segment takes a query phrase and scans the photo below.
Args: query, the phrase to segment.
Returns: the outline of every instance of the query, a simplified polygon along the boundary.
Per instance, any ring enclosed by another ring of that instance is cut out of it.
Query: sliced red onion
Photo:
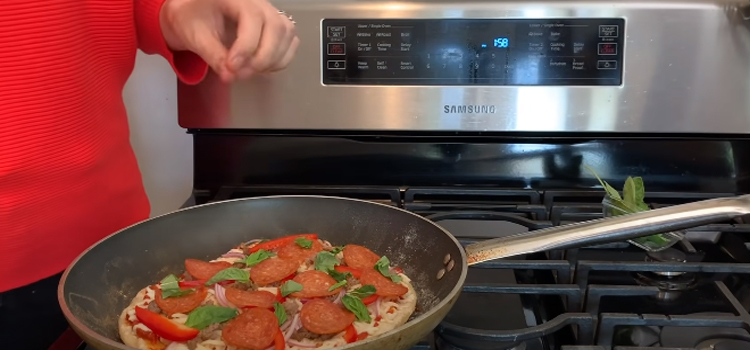
[[[245,242],[245,245],[250,246],[254,245],[262,241],[262,239],[256,239],[252,240]]]
[[[380,306],[380,302],[381,298],[377,298],[375,302],[372,304],[368,306],[368,310],[372,313],[372,318],[374,319],[378,317],[379,315]]]
[[[284,337],[287,342],[290,339],[291,335],[295,333],[301,326],[301,322],[300,320],[299,313],[297,313],[292,319],[292,321],[289,327],[284,333]]]
[[[243,253],[239,252],[229,252],[227,253],[222,255],[222,258],[244,258],[245,256]]]
[[[283,332],[285,332],[293,323],[294,318],[289,318],[291,319],[287,319],[280,327],[280,330]]]
[[[226,298],[225,292],[225,288],[219,284],[218,283],[214,285],[214,289],[216,297],[220,305],[226,307],[236,308],[234,305],[229,302]]]
[[[315,348],[318,346],[315,344],[306,344],[292,340],[291,339],[287,341],[287,344],[291,346],[303,348]]]
[[[336,298],[333,302],[335,303],[333,304],[340,304],[342,299],[346,292],[346,289],[342,288],[340,292]]]

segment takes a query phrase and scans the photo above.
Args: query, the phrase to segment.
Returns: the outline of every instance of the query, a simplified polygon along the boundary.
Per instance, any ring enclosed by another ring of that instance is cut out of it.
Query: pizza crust
[[[127,308],[123,310],[118,320],[118,329],[120,337],[124,344],[137,349],[146,350],[162,350],[167,346],[160,342],[154,342],[138,337],[136,333],[136,327],[140,327],[144,330],[150,331],[146,326],[141,324],[133,325],[131,321],[137,320],[134,313],[136,306],[145,307],[154,299],[154,291],[148,287],[138,292]]]
[[[368,332],[368,338],[380,335],[404,325],[415,311],[417,303],[417,295],[409,278],[405,274],[400,273],[401,280],[400,284],[408,288],[408,292],[401,297],[392,299],[380,298],[378,313],[380,319],[376,328],[374,319],[371,323],[355,321],[353,324],[358,334],[364,332]],[[138,337],[135,328],[139,327],[145,330],[150,331],[144,324],[132,324],[138,320],[135,316],[135,306],[146,308],[154,300],[155,294],[150,286],[138,292],[128,307],[123,310],[118,320],[119,335],[124,344],[140,350],[164,350],[168,344],[160,342],[154,342]],[[221,330],[213,332],[214,337],[197,344],[196,350],[238,350],[234,347],[225,344],[221,338]],[[297,342],[302,344],[321,345],[314,349],[324,349],[347,345],[344,336],[345,332],[341,332],[330,339],[323,342],[317,342],[307,339]],[[220,305],[215,295],[213,288],[209,288],[207,297],[203,304]],[[176,314],[169,318],[184,324],[187,318],[185,314]],[[170,350],[190,350],[185,343],[173,344]],[[302,264],[296,273],[300,273],[313,268],[312,264]],[[286,350],[308,350],[311,348],[294,346],[287,343]],[[232,263],[242,260],[237,258],[219,258],[211,261],[226,261]],[[267,290],[276,294],[276,288],[259,288],[259,290]],[[348,291],[361,287],[361,285],[347,286]],[[386,312],[392,307],[396,307],[395,311],[390,314]],[[374,314],[372,309],[373,305],[369,305],[368,309]],[[242,252],[237,249],[233,249],[229,252]],[[340,252],[337,256],[340,260],[342,256]],[[297,300],[298,306],[302,304]]]

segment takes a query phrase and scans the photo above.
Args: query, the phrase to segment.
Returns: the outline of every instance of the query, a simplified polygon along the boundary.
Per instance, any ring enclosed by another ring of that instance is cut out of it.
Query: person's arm
[[[203,80],[206,75],[208,68],[207,63],[195,53],[188,51],[172,51],[168,46],[163,34],[160,22],[160,14],[161,8],[166,0],[134,0],[134,17],[137,34],[138,48],[147,54],[158,54],[167,59],[181,81],[187,84],[196,84]]]

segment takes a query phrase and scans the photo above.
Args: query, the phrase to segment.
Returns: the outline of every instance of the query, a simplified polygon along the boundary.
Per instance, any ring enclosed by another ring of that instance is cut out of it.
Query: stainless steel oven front
[[[743,10],[748,1],[579,1],[429,0],[413,1],[333,0],[275,0],[274,5],[294,16],[301,42],[295,61],[284,71],[225,86],[211,73],[202,83],[192,86],[179,84],[179,120],[182,127],[195,128],[297,130],[555,132],[750,133],[750,36]]]

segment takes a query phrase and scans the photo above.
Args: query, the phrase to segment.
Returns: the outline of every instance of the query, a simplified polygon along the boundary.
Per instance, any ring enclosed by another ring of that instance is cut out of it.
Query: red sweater
[[[164,41],[159,24],[159,11],[164,0],[0,0],[0,292],[22,286],[61,272],[84,250],[106,236],[149,216],[150,208],[134,153],[129,141],[128,121],[122,96],[123,88],[134,67],[137,49],[167,58],[183,82],[197,84],[204,76],[208,67],[199,57],[191,53],[172,54]]]

